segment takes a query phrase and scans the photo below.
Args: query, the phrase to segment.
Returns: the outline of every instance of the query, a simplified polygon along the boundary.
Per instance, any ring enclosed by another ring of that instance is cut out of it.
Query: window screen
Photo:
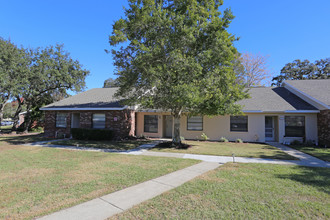
[[[303,116],[285,116],[285,136],[288,137],[304,137],[305,135],[305,117]]]
[[[202,131],[203,129],[203,116],[191,116],[193,117],[188,117],[187,122],[187,130],[191,130]]]
[[[249,131],[248,130],[248,116],[230,116],[230,131],[245,132]]]
[[[93,128],[101,129],[105,128],[105,114],[93,114],[93,118],[92,120],[93,124]]]
[[[158,131],[158,116],[156,115],[145,115],[144,118],[144,132],[153,133],[157,133]]]
[[[67,114],[65,113],[57,113],[56,116],[56,127],[61,127],[65,128],[66,126],[66,118]]]

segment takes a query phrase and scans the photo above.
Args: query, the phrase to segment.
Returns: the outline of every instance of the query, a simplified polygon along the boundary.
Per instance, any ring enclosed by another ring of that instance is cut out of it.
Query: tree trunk
[[[18,99],[18,106],[14,116],[14,122],[12,127],[12,131],[16,131],[17,129],[17,127],[19,119],[19,114],[21,113],[22,109],[22,103],[18,97],[17,101]]]
[[[17,129],[17,127],[19,119],[19,114],[21,113],[22,109],[22,108],[24,101],[22,102],[20,98],[21,97],[16,97],[18,104],[18,106],[15,113],[14,118],[14,122],[12,127],[12,131],[16,131]]]
[[[0,126],[1,128],[1,123],[3,120],[3,111],[7,101],[6,99],[5,102],[0,104]]]
[[[28,105],[27,110],[24,122],[25,122],[25,124],[24,128],[23,133],[28,133],[28,130],[31,124],[32,120],[31,119],[31,115],[30,108]]]
[[[173,143],[174,144],[177,146],[181,144],[180,128],[180,121],[181,115],[174,115],[174,130]]]

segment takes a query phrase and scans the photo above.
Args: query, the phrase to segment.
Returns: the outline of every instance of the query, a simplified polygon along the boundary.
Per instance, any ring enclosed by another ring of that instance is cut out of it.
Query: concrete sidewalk
[[[171,157],[187,159],[194,159],[203,161],[208,162],[225,163],[229,162],[233,162],[233,157],[227,156],[216,156],[208,155],[188,154],[179,153],[157,152],[149,151],[147,150],[154,147],[162,140],[158,140],[151,143],[145,144],[138,147],[134,149],[125,151],[126,150],[106,149],[85,147],[81,146],[79,147],[62,145],[46,144],[48,142],[55,142],[53,141],[45,141],[26,144],[24,145],[31,146],[38,146],[56,148],[62,149],[91,151],[102,152],[116,153],[136,155],[154,156],[161,157]],[[296,165],[312,167],[330,167],[330,163],[319,159],[312,156],[278,143],[274,142],[270,142],[266,143],[277,148],[294,157],[298,158],[300,160],[285,160],[275,159],[257,158],[239,157],[235,157],[235,162],[244,163],[264,163],[273,164],[292,165]]]
[[[140,152],[123,153],[125,154],[129,154],[149,156],[164,157],[172,157],[188,159],[192,159],[201,160],[207,162],[227,163],[227,162],[250,163],[262,163],[271,164],[292,165],[296,165],[314,167],[330,167],[330,163],[325,162],[321,160],[317,161],[311,160],[305,159],[307,160],[285,160],[273,159],[259,158],[237,157],[233,160],[233,157],[225,156],[218,156],[204,155],[192,154],[170,153],[163,152],[143,151],[138,151]]]
[[[103,196],[64,210],[59,211],[49,215],[39,218],[45,220],[60,220],[64,219],[77,220],[102,220],[124,211],[140,203],[148,200],[170,190],[175,188],[192,179],[200,175],[218,167],[223,164],[207,162],[201,162],[201,163],[185,168],[163,176],[144,182],[122,190]]]
[[[299,165],[314,167],[330,167],[330,163],[317,158],[310,155],[297,150],[284,145],[276,142],[269,142],[266,144],[268,144],[277,148],[294,157],[298,158],[300,161]]]

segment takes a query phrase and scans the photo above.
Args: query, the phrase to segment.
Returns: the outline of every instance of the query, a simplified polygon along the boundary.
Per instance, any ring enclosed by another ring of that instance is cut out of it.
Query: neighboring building
[[[294,140],[320,142],[324,144],[329,144],[330,109],[329,92],[330,86],[330,80],[305,80],[301,81],[285,81],[284,87],[252,88],[249,91],[251,98],[243,100],[237,103],[243,105],[243,116],[220,116],[210,117],[206,116],[182,117],[181,122],[181,135],[186,139],[199,139],[203,132],[212,140],[218,140],[222,137],[232,140],[239,138],[245,141],[260,142],[272,141],[289,143]],[[54,137],[60,133],[70,136],[70,129],[76,127],[111,129],[115,131],[117,136],[123,137],[130,135],[154,137],[172,137],[173,129],[173,119],[169,112],[163,112],[159,110],[142,110],[120,105],[119,100],[112,98],[117,88],[102,88],[90,90],[55,103],[42,108],[46,113],[45,130],[46,135]]]
[[[85,128],[106,129],[110,129],[114,131],[116,136],[122,137],[129,136],[134,136],[135,130],[135,111],[127,106],[121,105],[118,100],[114,99],[113,96],[117,89],[118,88],[99,88],[95,89],[92,89],[46,106],[41,109],[45,111],[45,124],[44,131],[46,136],[53,137],[63,136],[70,137],[70,132],[71,128]]]
[[[284,87],[293,93],[297,95],[302,99],[314,106],[320,111],[317,116],[318,132],[318,139],[320,144],[330,146],[330,79],[323,79],[321,80],[292,80],[284,82]]]

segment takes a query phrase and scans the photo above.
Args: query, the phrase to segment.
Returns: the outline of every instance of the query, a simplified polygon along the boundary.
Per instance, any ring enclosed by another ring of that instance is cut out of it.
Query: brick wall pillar
[[[330,144],[330,110],[321,110],[317,117],[318,119],[318,134],[319,144],[322,145],[327,145],[329,148]]]

